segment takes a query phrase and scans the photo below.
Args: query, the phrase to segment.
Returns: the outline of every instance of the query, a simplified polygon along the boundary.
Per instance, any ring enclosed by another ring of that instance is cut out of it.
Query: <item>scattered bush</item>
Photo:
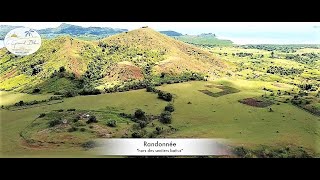
[[[107,126],[112,127],[116,127],[117,125],[116,121],[114,120],[110,120],[107,122]]]
[[[248,150],[241,146],[242,147],[235,147],[233,150],[233,152],[236,156],[241,157],[245,157],[249,152],[249,150]]]
[[[39,118],[41,118],[45,116],[46,114],[45,113],[41,113],[39,116]]]
[[[74,97],[78,95],[78,92],[75,90],[64,90],[60,91],[54,92],[54,95],[59,95],[65,97]]]
[[[161,113],[160,118],[159,120],[161,120],[159,121],[165,124],[170,124],[172,120],[171,113],[169,111],[165,111]]]
[[[98,145],[93,141],[88,141],[82,144],[82,146],[83,148],[87,149],[91,149],[96,147]]]
[[[165,107],[165,111],[173,112],[174,111],[174,107],[173,104],[169,103],[171,104],[169,104]]]
[[[141,128],[145,128],[147,126],[147,122],[139,120],[138,122],[140,127]]]
[[[158,98],[162,99],[166,101],[171,101],[173,97],[171,93],[167,93],[160,91],[158,94]]]
[[[63,95],[65,97],[74,97],[78,95],[77,91],[71,90],[66,91]]]
[[[133,116],[131,114],[121,113],[118,115],[124,118],[133,118]]]
[[[73,122],[78,122],[81,118],[81,116],[79,114],[77,115],[76,116],[73,120]]]
[[[49,100],[43,100],[39,101],[36,100],[28,102],[20,101],[14,104],[15,106],[19,106],[32,105],[38,104],[43,102],[47,102]]]
[[[49,122],[49,127],[53,127],[62,123],[62,121],[60,119],[56,119]]]
[[[133,132],[131,136],[134,138],[142,138],[144,135],[145,134],[141,131],[137,131]]]
[[[60,109],[56,111],[60,112],[63,112],[65,110],[62,109]]]
[[[67,111],[75,111],[77,109],[67,109]]]
[[[146,89],[147,92],[155,92],[155,88],[152,86],[147,86]]]
[[[88,124],[93,123],[97,123],[98,121],[94,115],[90,116],[86,123]]]
[[[39,93],[41,90],[39,88],[35,88],[33,91],[33,93]]]
[[[157,125],[156,130],[157,134],[161,134],[161,133],[163,129],[164,128],[162,128],[158,126]]]
[[[80,128],[80,131],[83,132],[87,129],[84,128]]]
[[[257,158],[255,157],[262,158],[311,158],[314,156],[313,155],[308,153],[307,151],[300,147],[287,147],[273,148],[265,146],[263,146],[254,150],[243,148],[245,147],[235,147],[233,150],[234,154],[239,157],[248,158],[253,158],[251,157]]]
[[[48,99],[51,101],[52,100],[60,100],[64,98],[60,96],[52,96]]]
[[[59,72],[62,73],[66,71],[65,66],[64,68],[63,66],[59,68]]]
[[[24,101],[20,101],[16,103],[15,102],[15,106],[21,106],[25,105]]]
[[[147,117],[145,117],[145,112],[143,110],[139,109],[138,108],[135,112],[134,117],[138,119],[143,120]]]

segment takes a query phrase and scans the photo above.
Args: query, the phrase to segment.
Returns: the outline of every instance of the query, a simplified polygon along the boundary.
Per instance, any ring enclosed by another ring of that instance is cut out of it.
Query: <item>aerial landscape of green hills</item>
[[[232,157],[320,157],[320,46],[315,44],[287,45],[262,44],[258,45],[236,45],[232,41],[218,39],[215,34],[186,35],[173,31],[158,31],[145,27],[133,30],[105,28],[85,28],[78,26],[63,24],[56,28],[48,28],[39,31],[43,38],[41,47],[36,53],[25,56],[17,56],[11,53],[5,48],[0,48],[0,70],[1,156],[8,157],[49,157],[62,156],[83,157],[95,149],[94,138],[222,138],[231,140]]]
[[[36,88],[41,89],[41,92],[50,92],[62,90],[76,86],[105,89],[110,83],[117,84],[129,81],[143,80],[148,76],[160,77],[161,73],[165,73],[174,76],[180,76],[187,73],[210,74],[214,76],[219,76],[224,73],[222,69],[228,64],[211,54],[196,47],[174,40],[148,28],[144,28],[125,33],[120,34],[97,41],[86,41],[75,39],[69,36],[63,36],[50,40],[45,40],[42,46],[38,52],[31,56],[19,57],[9,53],[4,49],[0,52],[2,67],[0,73],[2,77],[0,88],[4,90],[8,90],[31,93]],[[152,70],[146,75],[146,68]],[[16,57],[20,61],[13,61]],[[59,71],[63,67],[65,72]]]

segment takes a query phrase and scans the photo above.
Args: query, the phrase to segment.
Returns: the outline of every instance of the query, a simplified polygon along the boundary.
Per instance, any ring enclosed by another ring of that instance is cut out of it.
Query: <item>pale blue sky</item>
[[[132,30],[144,26],[148,26],[158,31],[165,30],[173,30],[185,34],[215,33],[220,38],[230,39],[239,44],[252,43],[258,44],[259,43],[274,43],[278,44],[303,43],[320,43],[320,22],[65,22],[65,23],[83,26],[86,27],[92,26],[103,27],[122,28]],[[40,29],[59,26],[62,22],[0,22],[0,25],[19,25],[36,29]]]

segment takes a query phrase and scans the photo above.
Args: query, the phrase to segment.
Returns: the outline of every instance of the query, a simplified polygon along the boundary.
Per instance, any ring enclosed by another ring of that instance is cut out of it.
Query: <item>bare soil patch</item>
[[[273,104],[273,102],[269,100],[264,99],[252,98],[248,98],[240,100],[239,101],[239,102],[250,106],[264,108],[262,107],[267,107]]]

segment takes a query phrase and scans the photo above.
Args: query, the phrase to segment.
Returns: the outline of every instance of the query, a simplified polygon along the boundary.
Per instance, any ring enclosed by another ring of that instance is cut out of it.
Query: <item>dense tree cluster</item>
[[[45,102],[48,102],[50,100],[38,100],[40,101],[36,100],[31,101],[28,102],[20,101],[14,104],[14,106],[24,106],[33,105]]]
[[[60,70],[53,70],[55,71],[51,74],[51,78],[57,77],[60,78],[69,78],[70,80],[74,80],[76,78],[74,73],[67,72],[66,68],[63,66],[62,66],[58,69]]]
[[[294,61],[299,63],[306,64],[311,64],[319,60],[320,60],[320,55],[315,53],[305,53],[300,55],[298,54],[287,54],[285,57],[285,59]]]
[[[152,78],[155,86],[158,86],[162,84],[167,84],[180,83],[190,81],[201,81],[205,80],[205,76],[199,73],[193,72],[185,72],[178,76],[171,76],[163,72],[162,72],[159,77],[156,77]]]
[[[241,53],[235,53],[236,56],[241,57],[252,57],[253,55],[253,53],[239,52]]]
[[[303,90],[309,90],[313,89],[313,84],[307,84],[305,83],[298,86]],[[314,90],[315,92],[315,89]]]
[[[28,63],[27,63],[20,67],[21,72],[27,75],[33,76],[38,74],[39,73],[43,70],[42,65],[44,62],[44,60],[40,59],[42,60],[38,60],[34,62],[35,61],[32,61]]]
[[[89,88],[86,88],[82,89],[80,92],[79,90],[79,95],[85,95],[83,96],[88,95],[96,95],[101,94],[101,91],[99,89]]]
[[[61,90],[63,91],[58,91],[53,94],[55,95],[59,95],[63,97],[74,97],[78,95],[78,91],[76,90]]]
[[[257,49],[269,51],[279,51],[285,53],[293,53],[300,49],[307,48],[312,48],[319,49],[320,47],[319,45],[309,44],[311,45],[306,44],[302,45],[297,44],[295,45],[278,45],[266,44],[264,45],[245,45],[241,46],[242,48],[249,49]]]
[[[272,74],[288,75],[300,74],[304,71],[303,70],[294,68],[289,68],[291,69],[284,68],[280,66],[272,66],[268,67],[268,68],[266,72]]]
[[[87,70],[82,77],[84,81],[85,85],[85,87],[90,87],[91,83],[102,78],[103,78],[102,72],[102,68],[104,64],[104,63],[101,58],[102,57],[95,57],[88,65]]]
[[[108,88],[104,88],[104,90],[106,93],[121,92],[132,90],[134,90],[146,88],[146,82],[144,81],[140,80],[138,81],[124,82],[123,84],[119,84],[115,85],[112,87]]]

